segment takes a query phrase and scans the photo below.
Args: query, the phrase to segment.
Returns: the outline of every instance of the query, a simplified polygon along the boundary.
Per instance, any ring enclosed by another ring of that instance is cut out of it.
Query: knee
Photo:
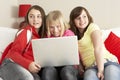
[[[96,72],[97,74],[97,71],[90,69],[86,70],[85,73],[86,75],[90,75]]]
[[[34,80],[34,78],[32,74],[30,73],[22,75],[20,80]]]
[[[56,80],[57,78],[57,72],[56,68],[52,67],[45,67],[42,72],[42,79],[45,80]]]
[[[57,70],[53,67],[45,67],[43,70],[43,74],[48,74],[57,73]]]
[[[105,69],[105,73],[114,73],[112,72],[118,73],[116,72],[120,73],[120,67],[119,67],[115,65],[108,65]]]
[[[116,65],[108,65],[105,69],[105,70],[114,71],[115,72],[116,71],[120,71],[120,67],[119,67]]]
[[[95,69],[87,69],[84,74],[84,80],[88,80],[91,79],[89,80],[96,79],[97,80],[97,70]]]
[[[109,65],[105,67],[105,80],[114,80],[115,77],[117,79],[115,80],[119,80],[120,78],[120,68],[118,66],[114,65]]]
[[[60,75],[63,80],[77,80],[77,70],[72,66],[66,66],[62,68]]]
[[[73,67],[71,66],[66,66],[62,68],[61,73],[61,74],[70,73],[73,71]]]

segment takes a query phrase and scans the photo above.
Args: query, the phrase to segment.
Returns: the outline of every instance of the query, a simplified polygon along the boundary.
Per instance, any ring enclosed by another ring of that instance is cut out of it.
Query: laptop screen
[[[79,64],[79,59],[78,48],[78,44],[77,37],[75,36],[68,36],[66,37],[62,37],[52,38],[48,38],[36,39],[32,40],[32,45],[34,58],[35,62],[39,63],[41,67],[52,66],[59,66],[70,65],[74,65]]]

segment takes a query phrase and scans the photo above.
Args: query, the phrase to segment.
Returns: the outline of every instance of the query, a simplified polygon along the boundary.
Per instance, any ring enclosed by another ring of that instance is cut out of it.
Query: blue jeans
[[[78,72],[79,71],[72,66],[65,66],[61,67],[48,67],[44,68],[42,72],[43,72],[42,75],[42,80],[78,80],[78,75],[79,77]]]
[[[39,76],[37,74],[33,74],[28,71],[28,70],[17,64],[13,62],[9,59],[5,59],[0,67],[0,77],[4,80],[40,80]]]
[[[114,62],[112,62],[108,61],[108,62],[104,64],[104,80],[120,80],[120,65]],[[99,77],[98,79],[97,74],[98,70],[96,66],[86,69],[86,70],[84,74],[84,80],[99,80]]]

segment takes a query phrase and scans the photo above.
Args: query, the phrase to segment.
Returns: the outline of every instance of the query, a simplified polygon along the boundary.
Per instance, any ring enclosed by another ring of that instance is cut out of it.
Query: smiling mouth
[[[38,23],[33,23],[33,25],[36,25],[40,23]]]

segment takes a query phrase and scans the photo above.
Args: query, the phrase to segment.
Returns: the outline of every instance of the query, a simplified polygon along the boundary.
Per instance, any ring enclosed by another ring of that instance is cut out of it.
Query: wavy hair
[[[93,23],[93,19],[86,8],[79,6],[77,7],[75,7],[71,12],[69,17],[70,19],[69,23],[70,25],[70,30],[72,30],[75,34],[76,36],[77,34],[79,40],[84,34],[85,33],[81,34],[80,33],[74,22],[75,19],[80,15],[81,15],[82,11],[84,10],[86,12],[88,19],[89,22],[87,27],[86,28],[84,32],[85,32],[90,23]]]

